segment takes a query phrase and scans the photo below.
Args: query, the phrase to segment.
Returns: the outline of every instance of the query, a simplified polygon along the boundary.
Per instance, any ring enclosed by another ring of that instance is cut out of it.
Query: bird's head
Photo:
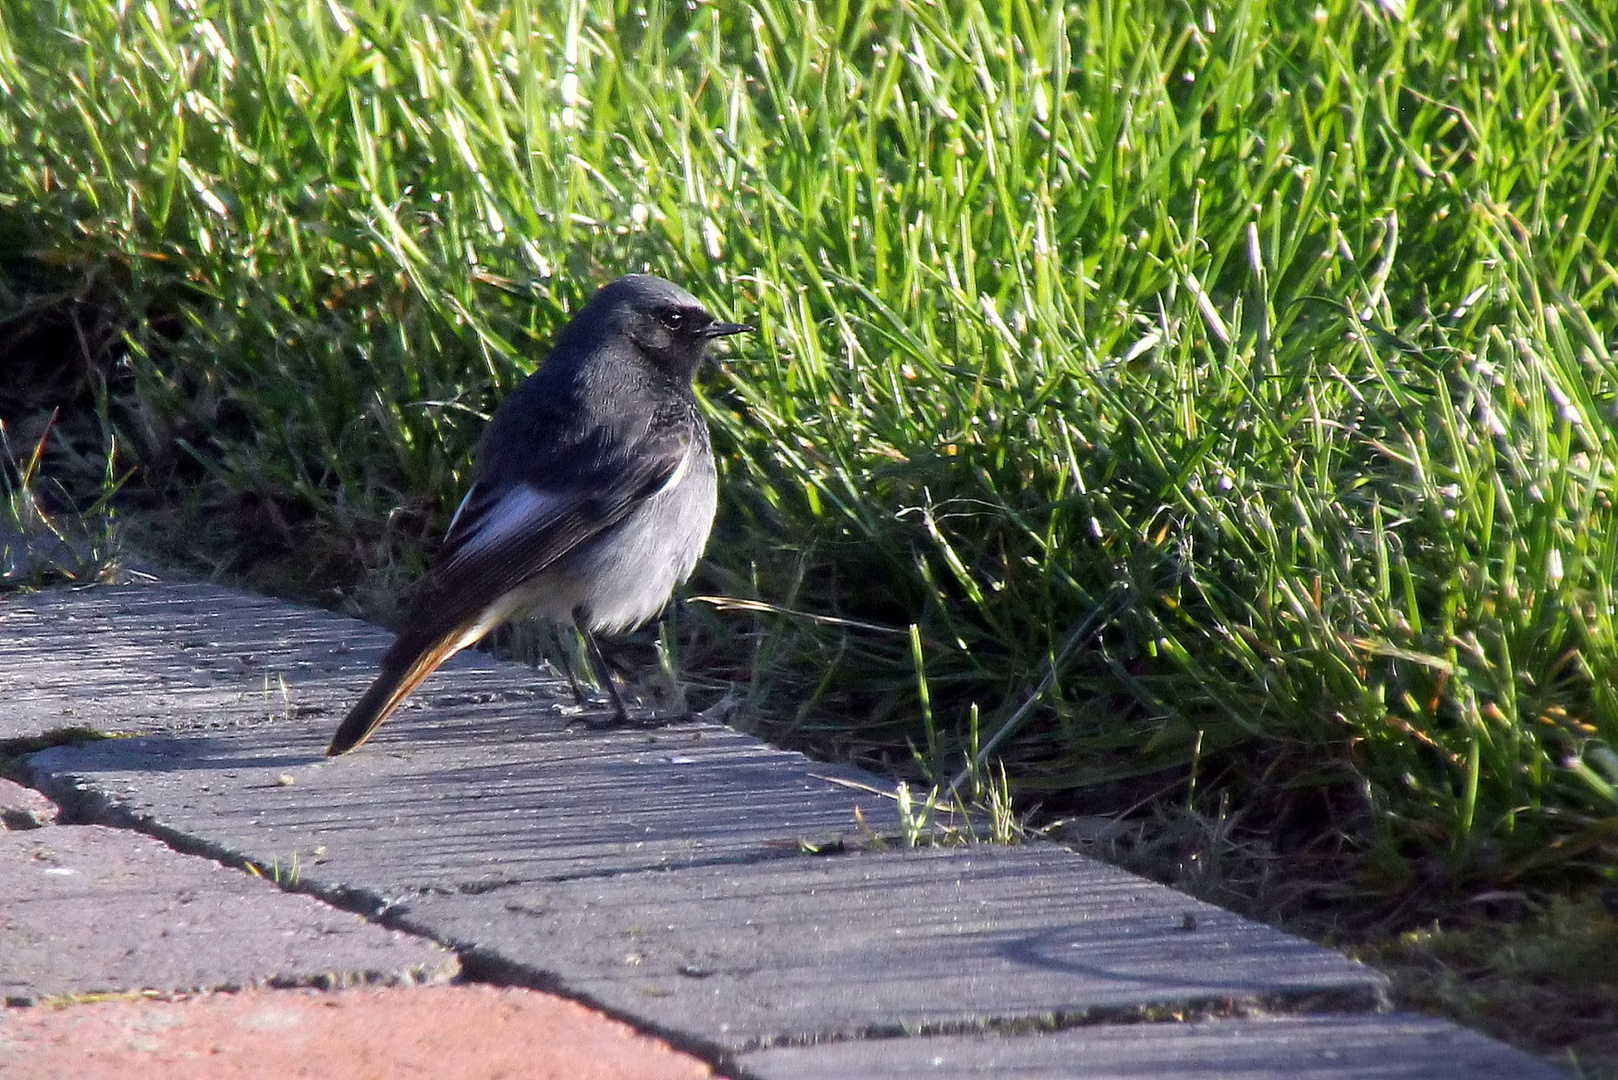
[[[663,279],[649,275],[627,275],[602,286],[581,311],[575,323],[626,336],[655,366],[673,376],[690,379],[701,361],[707,345],[716,338],[753,330],[751,325],[720,322],[687,291]]]

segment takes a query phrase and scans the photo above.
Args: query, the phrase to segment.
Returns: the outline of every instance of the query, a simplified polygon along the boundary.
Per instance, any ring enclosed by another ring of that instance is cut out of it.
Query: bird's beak
[[[715,338],[753,331],[757,328],[748,324],[715,322],[707,327],[703,332],[706,337]]]

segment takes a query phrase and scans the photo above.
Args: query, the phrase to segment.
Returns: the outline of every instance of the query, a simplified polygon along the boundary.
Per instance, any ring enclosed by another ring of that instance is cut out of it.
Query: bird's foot
[[[689,710],[671,711],[627,712],[621,714],[613,711],[591,715],[581,715],[580,719],[586,728],[595,731],[626,729],[651,730],[694,721],[698,718]]]

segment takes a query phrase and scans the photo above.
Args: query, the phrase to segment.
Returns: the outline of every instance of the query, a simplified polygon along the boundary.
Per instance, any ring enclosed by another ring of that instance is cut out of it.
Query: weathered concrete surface
[[[1371,1008],[1381,997],[1382,978],[1340,957],[1055,847],[861,853],[856,808],[880,829],[892,816],[883,799],[824,778],[874,782],[856,771],[817,764],[713,725],[603,732],[574,727],[555,709],[556,681],[475,655],[435,677],[360,753],[329,762],[320,755],[338,718],[369,680],[387,635],[357,622],[203,586],[137,586],[0,604],[0,738],[39,735],[69,724],[140,737],[57,747],[29,756],[30,779],[63,805],[68,819],[137,827],[192,850],[296,873],[298,886],[463,948],[473,975],[562,989],[714,1055],[757,1071],[821,1066],[768,1046],[856,1037],[802,1053],[852,1054],[853,1075],[898,1076],[946,1031],[1100,1025],[980,1044],[956,1059],[969,1077],[987,1046],[1020,1054],[1034,1077],[1075,1038],[1146,1041],[1137,1075],[1184,1076],[1175,1024],[1109,1025],[1120,1018],[1221,1010],[1229,1002],[1274,1009]],[[1230,1020],[1200,1027],[1209,1061],[1242,1061],[1257,1036]],[[1401,1047],[1408,1021],[1369,1015],[1357,1031]],[[1351,1058],[1352,1065],[1317,1077],[1379,1076],[1383,1063]]]
[[[1027,1036],[979,1035],[890,1039],[765,1050],[742,1056],[736,1063],[737,1074],[749,1080],[940,1080],[1140,1080],[1144,1078],[1193,1078],[1205,1080],[1565,1080],[1567,1074],[1508,1046],[1439,1021],[1406,1015],[1327,1016],[1098,1026]]]
[[[422,1077],[530,1080],[696,1080],[713,1075],[707,1065],[576,1004],[534,991],[475,986],[390,990],[360,989],[331,993],[285,990],[209,996],[173,1001],[113,1001],[59,1008],[0,1010],[0,1074],[11,1080],[284,1080],[289,1077],[360,1078]]]
[[[144,835],[105,827],[57,825],[33,830],[0,832],[0,996],[13,1003],[74,994],[151,989],[169,991],[263,985],[345,985],[350,983],[440,981],[454,977],[460,967],[455,955],[423,940],[376,926],[361,918],[204,859],[183,855]]]
[[[332,728],[375,673],[377,659],[392,637],[385,630],[357,620],[204,584],[133,584],[7,595],[0,599],[0,740],[29,738],[76,727],[111,733],[218,729],[280,722],[297,717],[321,717]],[[409,704],[416,709],[469,696],[548,704],[554,682],[516,665],[500,665],[481,653],[467,652],[449,662]]]
[[[415,709],[395,718],[363,750],[335,760],[322,757],[331,722],[299,718],[241,729],[149,736],[51,748],[28,759],[35,783],[81,819],[126,824],[178,837],[208,853],[260,862],[297,860],[303,886],[372,909],[423,889],[456,890],[682,865],[794,856],[803,843],[827,844],[858,833],[854,807],[880,822],[893,813],[882,799],[816,778],[857,773],[773,749],[715,724],[689,724],[651,731],[569,729],[564,719],[532,710],[513,715],[510,703],[465,702]]]
[[[689,724],[654,730],[595,731],[562,717],[555,706],[555,679],[475,654],[436,674],[360,752],[329,762],[322,754],[337,720],[368,683],[388,634],[356,621],[203,585],[112,587],[0,604],[0,735],[37,735],[64,721],[111,733],[167,728],[171,733],[53,748],[30,758],[35,782],[82,819],[137,826],[222,858],[296,860],[308,885],[373,908],[418,889],[486,888],[499,883],[783,855],[856,833],[855,806],[877,821],[892,815],[885,800],[815,778],[826,775],[871,782],[865,774],[778,751],[716,724]]]
[[[677,1031],[730,1052],[776,1043],[997,1023],[1046,1023],[1238,1002],[1371,1008],[1382,999],[1382,976],[1344,957],[1090,860],[1051,847],[979,847],[968,850],[932,849],[677,870],[501,889],[482,895],[427,895],[396,908],[393,923],[455,944],[475,972],[565,990],[660,1031]]]

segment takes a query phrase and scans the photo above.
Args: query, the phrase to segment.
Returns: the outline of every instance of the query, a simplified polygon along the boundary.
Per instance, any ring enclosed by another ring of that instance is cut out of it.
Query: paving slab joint
[[[461,895],[481,895],[527,885],[610,879],[642,872],[640,867],[593,869],[534,878],[508,878],[459,884],[450,889],[424,889],[407,895],[389,896],[361,887],[312,886],[293,877],[284,877],[277,866],[243,856],[229,848],[163,824],[152,815],[133,810],[117,796],[78,780],[70,773],[56,773],[34,767],[23,756],[20,781],[45,795],[62,808],[62,824],[92,824],[132,830],[154,837],[182,854],[197,855],[262,876],[290,891],[306,893],[342,909],[376,919],[410,899],[434,892]],[[738,867],[771,864],[798,859],[829,859],[860,854],[868,849],[864,844],[849,844],[844,836],[802,836],[797,847],[763,849],[684,860],[683,869]],[[61,745],[75,745],[87,739],[77,738],[29,746],[29,754]],[[874,834],[875,841],[901,839],[895,834],[892,838]],[[886,845],[877,842],[872,846],[902,848],[901,842]]]
[[[734,1080],[761,1080],[741,1061],[745,1056],[770,1049],[955,1036],[1029,1037],[1090,1028],[1303,1016],[1390,1014],[1396,1010],[1383,984],[1258,995],[1248,997],[1212,996],[1204,999],[1050,1012],[1036,1015],[990,1016],[959,1022],[876,1023],[854,1029],[830,1030],[799,1038],[752,1038],[719,1042],[704,1038],[689,1029],[660,1024],[643,1013],[624,1010],[611,1001],[583,992],[565,977],[510,959],[494,950],[442,938],[438,943],[456,952],[462,966],[461,981],[531,989],[574,1000],[703,1059]],[[387,917],[380,921],[391,929],[405,929],[407,924]]]
[[[370,672],[349,649],[350,638],[380,652],[382,634],[270,602],[200,593],[144,622],[134,645],[111,639],[100,701],[129,698],[132,678],[159,696],[127,717],[111,706],[95,715],[103,728],[142,736],[68,748],[47,742],[11,765],[68,810],[63,820],[113,827],[257,877],[456,953],[464,982],[539,988],[596,1008],[733,1072],[746,1074],[745,1054],[800,1046],[916,1048],[930,1037],[995,1035],[1019,1045],[1130,1026],[1154,1038],[1188,1018],[1233,1027],[1248,1017],[1307,1013],[1368,1014],[1386,1008],[1385,982],[1348,968],[1350,962],[1051,845],[910,851],[881,841],[866,822],[892,821],[886,782],[768,748],[730,729],[678,725],[656,733],[592,733],[537,710],[500,707],[509,694],[464,693],[450,680],[441,696],[401,715],[368,754],[330,764],[320,753],[329,726],[309,719],[341,707]],[[271,669],[291,673],[300,701],[322,703],[262,716],[255,683]],[[53,728],[81,682],[65,676],[29,731]],[[478,670],[453,677],[499,682],[510,675]],[[105,633],[124,632],[109,613]]]
[[[1374,1003],[1367,994],[1333,992],[1304,997],[1282,995],[1257,1000],[1211,1000],[1199,1003],[1181,1002],[1155,1009],[1149,1006],[1091,1010],[1012,1018],[990,1018],[981,1021],[916,1025],[877,1025],[857,1032],[828,1034],[806,1039],[751,1040],[757,1045],[711,1049],[697,1045],[686,1046],[687,1052],[703,1057],[732,1080],[774,1080],[773,1076],[748,1067],[747,1059],[763,1051],[966,1036],[990,1036],[1004,1038],[1028,1038],[1094,1029],[1108,1029],[1259,1020],[1281,1016],[1306,1016],[1392,1014],[1396,1011],[1386,995],[1378,994]],[[636,1026],[646,1028],[643,1021],[635,1020]]]
[[[315,886],[297,877],[295,867],[285,871],[277,865],[245,857],[223,846],[163,824],[150,815],[133,811],[116,797],[69,778],[29,768],[25,758],[23,782],[43,794],[62,808],[59,825],[97,825],[128,830],[154,838],[181,854],[201,857],[270,881],[286,892],[306,894],[340,909],[373,919],[399,900],[389,899],[372,890],[342,886]]]
[[[660,1040],[677,1050],[703,1060],[719,1074],[734,1080],[753,1080],[737,1071],[736,1059],[743,1050],[705,1038],[691,1030],[661,1023],[579,990],[564,978],[508,959],[491,950],[440,940],[439,944],[454,951],[461,965],[458,982],[530,989],[568,999],[631,1027],[641,1033]],[[383,920],[383,924],[397,930],[390,920]]]
[[[0,739],[0,777],[34,786],[28,779],[29,770],[26,764],[26,758],[34,753],[61,746],[74,746],[106,739],[111,737],[103,732],[80,725],[73,725],[22,738]]]
[[[24,756],[22,780],[62,807],[63,824],[96,825],[124,829],[154,838],[181,854],[200,857],[258,876],[287,892],[304,893],[333,906],[365,917],[382,926],[436,943],[454,952],[462,968],[454,983],[520,987],[554,994],[596,1010],[706,1062],[721,1071],[732,1070],[737,1050],[675,1027],[662,1025],[581,992],[564,980],[484,950],[409,926],[393,914],[425,889],[409,896],[387,897],[373,890],[346,886],[319,885],[277,872],[278,868],[163,823],[151,815],[135,811],[117,797],[67,775],[29,769]],[[749,856],[702,860],[703,864],[724,865],[763,863],[798,858],[825,858],[852,853],[854,849],[826,846],[779,852],[756,852]],[[458,887],[455,893],[480,895],[531,882],[503,881]],[[615,870],[584,872],[562,880],[613,878],[634,871]],[[32,753],[61,744],[54,742],[27,747]],[[766,1049],[766,1040],[746,1050]]]
[[[133,810],[117,797],[75,780],[71,774],[39,773],[34,786],[63,806],[73,822],[126,828],[154,837],[181,853],[200,856],[264,877],[286,891],[301,892],[394,929],[433,941],[456,952],[463,966],[462,981],[525,987],[565,996],[616,1017],[713,1062],[777,1045],[769,1039],[720,1045],[682,1031],[649,1024],[645,1015],[630,1015],[569,985],[565,979],[533,966],[423,928],[399,913],[413,900],[432,892],[481,895],[539,882],[515,879],[465,884],[449,890],[426,889],[391,897],[363,887],[312,884],[266,863],[162,823],[148,814]],[[1385,983],[1340,988],[1297,990],[1233,999],[1226,996],[1064,1012],[1041,1016],[989,1017],[968,1022],[918,1025],[878,1024],[859,1029],[818,1033],[809,1043],[979,1033],[1028,1033],[1107,1024],[1173,1022],[1194,1018],[1287,1014],[1387,1012],[1391,1008]],[[693,862],[682,869],[778,863],[800,859],[831,860],[858,855],[858,848],[834,847],[756,852]],[[544,879],[543,884],[612,879],[637,872],[613,868]]]
[[[1308,1077],[1329,1080],[1372,1077],[1407,1080],[1575,1080],[1556,1063],[1524,1053],[1434,1018],[1397,1014],[1231,1018],[1179,1024],[1121,1024],[1049,1032],[1037,1038],[975,1035],[784,1046],[741,1056],[729,1069],[733,1080],[856,1080],[874,1076],[917,1078],[939,1076],[1068,1078],[1079,1074],[1112,1077]]]

